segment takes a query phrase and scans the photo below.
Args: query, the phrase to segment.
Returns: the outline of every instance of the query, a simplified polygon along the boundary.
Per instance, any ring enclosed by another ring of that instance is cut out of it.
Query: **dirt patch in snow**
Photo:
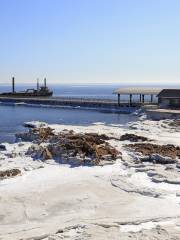
[[[140,141],[141,142],[148,141],[148,138],[141,136],[140,136],[133,134],[127,134],[129,133],[125,134],[120,137],[120,141],[126,141],[127,140],[131,142],[139,142]]]
[[[172,159],[180,158],[180,147],[177,147],[173,145],[159,145],[147,143],[144,143],[140,144],[132,144],[126,145],[126,147],[135,151],[136,152],[140,153],[144,156],[149,156],[155,154],[157,154],[163,157],[168,157]]]
[[[0,171],[0,179],[2,180],[8,178],[14,177],[21,174],[21,171],[18,169],[12,169],[8,170]]]

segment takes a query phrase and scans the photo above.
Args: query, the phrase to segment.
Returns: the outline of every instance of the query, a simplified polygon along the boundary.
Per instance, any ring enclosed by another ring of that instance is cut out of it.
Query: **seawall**
[[[113,111],[122,112],[132,112],[139,108],[141,104],[137,103],[133,103],[131,107],[128,102],[124,102],[119,105],[118,104],[116,100],[104,99],[95,99],[83,98],[53,97],[49,98],[35,97],[31,98],[19,97],[0,97],[0,102],[7,103],[22,103],[39,105],[60,106],[67,106],[76,107],[87,108]]]
[[[166,109],[154,109],[149,110],[146,110],[147,117],[154,120],[172,119],[180,119],[180,110]]]

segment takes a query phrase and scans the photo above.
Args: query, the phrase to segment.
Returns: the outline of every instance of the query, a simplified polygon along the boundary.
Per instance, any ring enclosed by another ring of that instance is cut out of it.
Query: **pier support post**
[[[129,95],[130,99],[130,106],[132,106],[132,94]]]
[[[118,94],[118,106],[120,106],[120,94]]]
[[[142,103],[144,103],[144,93],[142,96]]]
[[[153,101],[153,94],[151,94],[151,104]]]
[[[44,88],[46,88],[47,87],[46,78],[44,78]]]
[[[141,93],[139,97],[140,97],[139,100],[141,104],[142,101],[142,96]]]
[[[37,79],[37,91],[39,91],[39,79]]]
[[[16,78],[12,77],[12,93],[15,93],[15,79]]]

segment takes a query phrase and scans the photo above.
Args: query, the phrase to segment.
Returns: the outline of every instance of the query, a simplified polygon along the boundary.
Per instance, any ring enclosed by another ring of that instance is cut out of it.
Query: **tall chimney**
[[[39,91],[39,79],[37,77],[37,91]]]
[[[12,77],[12,93],[15,93],[15,79],[16,78]]]
[[[46,78],[44,78],[44,86],[46,89],[47,84],[46,86]]]

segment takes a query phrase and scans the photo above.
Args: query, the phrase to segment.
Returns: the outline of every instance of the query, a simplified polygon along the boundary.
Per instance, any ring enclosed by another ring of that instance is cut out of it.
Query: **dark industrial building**
[[[158,99],[158,102],[160,106],[161,107],[178,108],[180,108],[180,89],[164,89],[157,95]]]

